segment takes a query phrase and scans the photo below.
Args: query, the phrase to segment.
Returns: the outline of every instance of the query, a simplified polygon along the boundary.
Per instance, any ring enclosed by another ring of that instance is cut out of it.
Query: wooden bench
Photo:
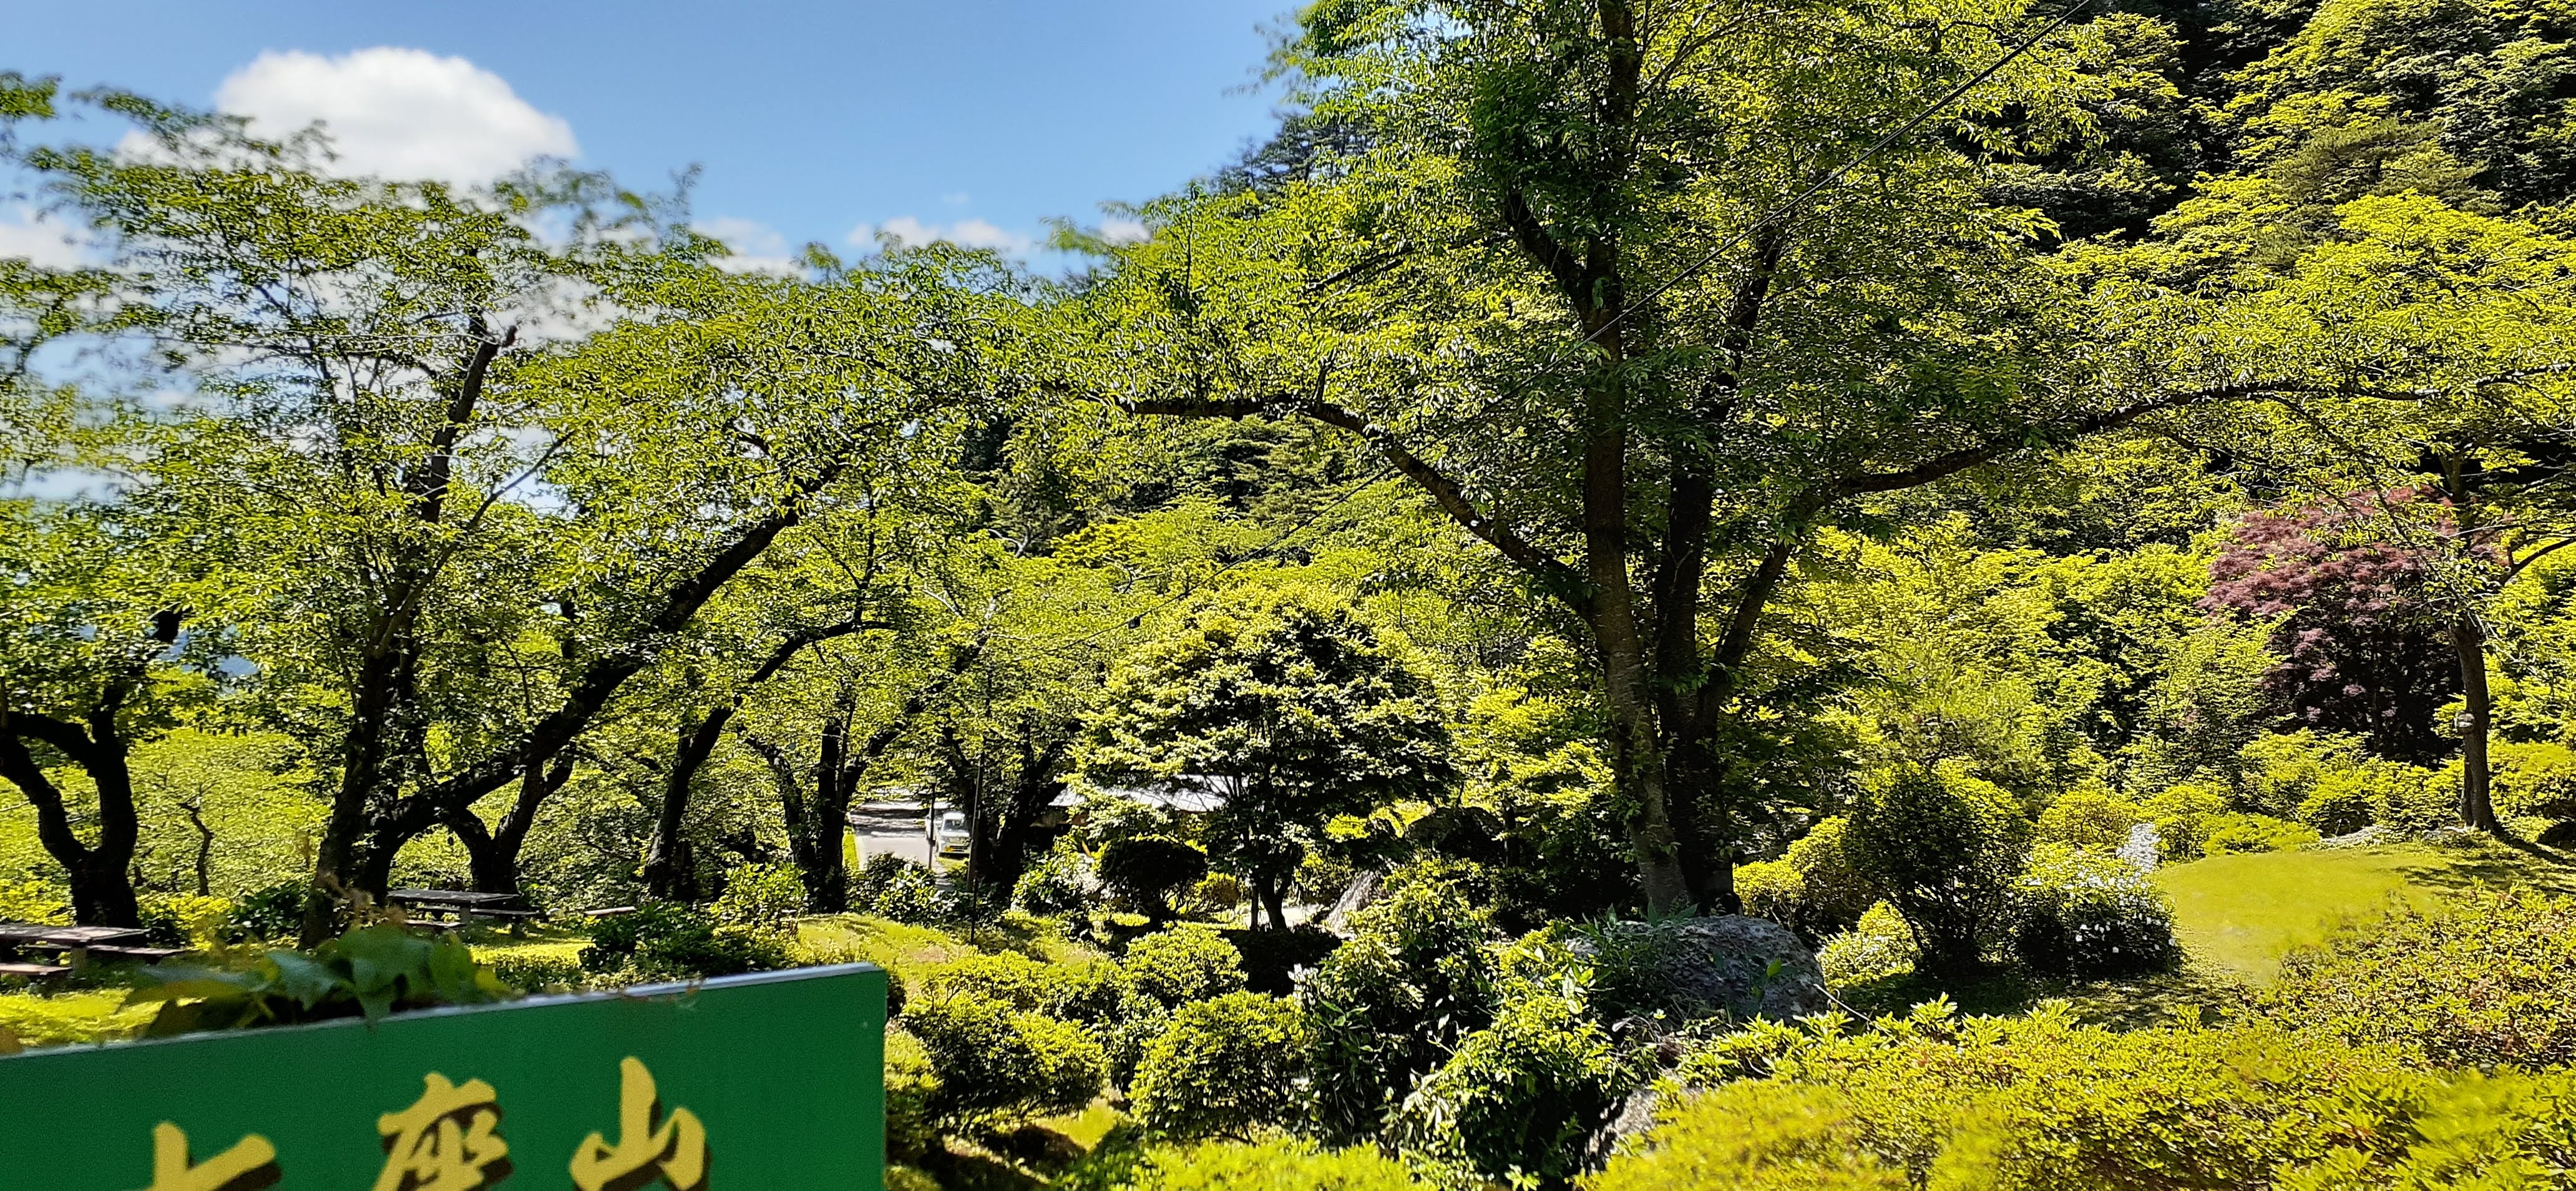
[[[58,977],[68,974],[71,970],[68,966],[18,962],[0,962],[0,975],[24,977],[30,979],[40,979]]]
[[[584,912],[586,917],[595,918],[604,918],[635,913],[636,906],[615,906],[589,910]]]
[[[186,949],[144,946],[93,946],[86,950],[91,959],[126,959],[157,963],[186,953]]]

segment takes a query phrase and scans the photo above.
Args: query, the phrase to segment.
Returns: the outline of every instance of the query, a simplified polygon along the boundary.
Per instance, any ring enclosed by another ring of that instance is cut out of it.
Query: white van
[[[966,858],[971,848],[971,836],[964,814],[960,811],[951,810],[941,813],[930,832],[932,842],[937,855],[943,857]]]

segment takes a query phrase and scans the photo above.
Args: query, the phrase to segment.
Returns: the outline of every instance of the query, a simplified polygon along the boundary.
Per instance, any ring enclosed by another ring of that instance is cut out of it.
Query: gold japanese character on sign
[[[613,1147],[597,1132],[590,1133],[576,1149],[570,1165],[571,1177],[580,1191],[637,1191],[659,1179],[675,1191],[696,1191],[706,1185],[709,1161],[705,1130],[697,1117],[686,1108],[673,1109],[657,1126],[655,1118],[662,1116],[654,1078],[641,1061],[631,1056],[621,1061],[620,1137]]]
[[[191,1163],[187,1134],[173,1123],[164,1121],[153,1128],[153,1183],[144,1191],[252,1191],[274,1185],[280,1178],[274,1146],[267,1138],[257,1134],[246,1135],[232,1147],[202,1163]]]
[[[495,1132],[501,1118],[492,1085],[478,1078],[459,1086],[435,1071],[425,1077],[425,1091],[417,1102],[401,1112],[381,1114],[377,1124],[388,1159],[372,1191],[477,1191],[500,1181],[509,1174],[508,1146]]]

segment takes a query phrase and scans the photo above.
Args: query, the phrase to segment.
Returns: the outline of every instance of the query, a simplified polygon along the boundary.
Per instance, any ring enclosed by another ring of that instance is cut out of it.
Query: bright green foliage
[[[2338,928],[2319,945],[2286,956],[2280,978],[2261,995],[2261,1007],[2273,1019],[2360,1042],[2386,1042],[2419,1050],[2443,1066],[2483,1068],[2499,1064],[2535,1069],[2576,1063],[2576,900],[2512,892],[2471,897],[2445,909],[2428,911],[2394,903],[2383,921]]]
[[[1200,773],[1221,779],[1227,803],[1210,817],[1207,836],[1218,863],[1248,880],[1276,920],[1296,868],[1327,819],[1398,799],[1428,795],[1453,777],[1447,721],[1431,679],[1407,642],[1346,600],[1316,589],[1259,589],[1195,608],[1176,630],[1133,654],[1108,681],[1106,714],[1095,723],[1082,768],[1095,779],[1153,780]],[[1103,855],[1103,879],[1120,881]]]
[[[2082,850],[2104,853],[2115,852],[2127,842],[2134,826],[2148,819],[2141,805],[2100,787],[2083,787],[2070,790],[2053,800],[2036,818],[2032,837],[2034,844],[2055,843]]]
[[[148,1027],[157,1007],[146,1004],[129,1004],[123,990],[42,994],[0,995],[0,1036],[25,1047],[121,1041],[140,1036]]]
[[[2026,871],[2013,883],[2011,948],[2024,965],[2039,973],[2090,978],[2131,975],[2171,968],[2182,956],[2173,934],[2172,909],[2165,896],[2128,861],[2074,850],[2059,843],[2034,847]]]
[[[1151,933],[1131,943],[1121,961],[1121,967],[1136,990],[1168,1008],[1244,989],[1245,979],[1240,953],[1211,927],[1186,925]]]
[[[1580,1171],[1585,1143],[1617,1108],[1622,1072],[1606,1031],[1568,991],[1520,983],[1506,989],[1492,1024],[1465,1037],[1448,1059],[1416,1085],[1399,1110],[1394,1129],[1420,1152],[1440,1156],[1492,1179],[1533,1178],[1541,1187],[1567,1187]]]
[[[940,1085],[929,1056],[920,1040],[899,1025],[890,1025],[885,1034],[886,1141],[889,1158],[896,1162],[917,1161],[940,1144],[933,1116]]]
[[[1956,1018],[1937,1004],[1853,1036],[1775,1028],[1763,1041],[1769,1057],[1739,1056],[1738,1065],[1768,1076],[1719,1085],[1678,1107],[1643,1146],[1617,1159],[1595,1185],[1605,1191],[1710,1191],[1738,1187],[1973,1187],[2008,1191],[2079,1186],[2091,1191],[2280,1186],[2362,1188],[2440,1186],[2482,1167],[2529,1178],[2570,1155],[2569,1075],[2456,1078],[2428,1070],[2400,1048],[2347,1046],[2265,1025],[2116,1031],[2076,1026],[2064,1011],[2045,1009],[2025,1019]]]
[[[589,974],[577,958],[555,954],[499,955],[490,961],[495,978],[510,987],[528,993],[558,993],[582,991],[588,983]]]
[[[230,899],[179,894],[147,894],[138,897],[139,916],[154,945],[204,950],[229,942],[236,906]]]
[[[0,881],[0,919],[28,923],[67,924],[70,917],[70,908],[59,889],[38,881],[21,880],[17,881]]]
[[[1454,890],[1438,882],[1415,882],[1354,916],[1351,938],[1325,959],[1300,990],[1309,1046],[1305,1064],[1317,1127],[1330,1139],[1374,1137],[1418,1076],[1439,1066],[1460,1038],[1490,1023],[1495,1009],[1497,965],[1486,949],[1483,917]]]
[[[2240,750],[2242,799],[2246,809],[2282,818],[2298,818],[2297,809],[2315,795],[2319,786],[2330,778],[2366,763],[2359,737],[2303,729],[2285,733],[2269,733],[2254,739]]]
[[[1296,1085],[1303,1041],[1299,1015],[1293,1003],[1260,993],[1236,992],[1179,1006],[1144,1051],[1129,1089],[1131,1110],[1157,1136],[1190,1140],[1214,1137],[1248,1138],[1291,1123],[1301,1105]]]
[[[1745,913],[1789,925],[1797,923],[1806,892],[1804,882],[1796,867],[1785,859],[1751,862],[1738,866],[1735,872],[1735,890]]]
[[[1748,914],[1771,918],[1813,939],[1849,927],[1875,898],[1873,887],[1853,866],[1844,840],[1850,821],[1838,815],[1820,821],[1790,845],[1780,860],[1742,865],[1737,872],[1737,892]]]
[[[1884,901],[1872,905],[1852,928],[1826,938],[1818,948],[1817,959],[1829,988],[1845,989],[1911,973],[1920,958],[1913,932],[1895,907]]]
[[[1417,1181],[1403,1164],[1368,1146],[1323,1151],[1304,1141],[1281,1139],[1249,1145],[1212,1144],[1149,1151],[1136,1173],[1132,1191],[1416,1191],[1434,1185]]]
[[[2212,776],[2225,779],[2237,771],[2243,750],[2278,717],[2274,699],[2264,688],[2264,680],[2280,660],[2267,649],[2265,626],[2213,621],[2172,643],[2142,701],[2141,715],[2147,731],[2137,745],[2129,782],[2134,788],[2150,788]]]
[[[2557,821],[2576,818],[2576,752],[2561,744],[2504,742],[2492,746],[2490,756],[2494,768],[2492,792],[2496,813],[2501,817],[2532,817]]]
[[[2455,779],[2446,791],[2442,773],[2374,758],[2322,774],[2311,792],[2296,806],[2293,817],[2325,835],[2342,835],[2375,824],[2406,832],[2423,832],[2450,826],[2457,820]]]
[[[920,1042],[939,1086],[930,1103],[934,1115],[952,1123],[975,1123],[1073,1112],[1088,1104],[1101,1089],[1107,1068],[1099,1044],[1081,1027],[968,991],[908,1005],[900,1024]]]
[[[360,1015],[373,1019],[395,1011],[443,1005],[480,1004],[504,999],[511,992],[488,967],[478,964],[463,941],[450,935],[426,940],[391,925],[356,929],[308,953],[274,950],[240,970],[165,965],[146,970],[151,981],[129,995],[129,1004],[159,1003],[161,1007],[148,1032],[155,1036],[289,1024]]]
[[[2010,883],[2021,870],[2029,829],[2015,801],[1999,787],[1949,766],[1930,768],[1908,766],[1876,776],[1853,813],[1845,844],[1854,867],[1902,913],[1914,931],[1927,965],[1947,971],[1973,966],[2006,919]]]
[[[880,917],[917,925],[932,922],[939,915],[938,892],[935,882],[927,870],[890,853],[880,853],[871,857],[853,886],[853,901]]]
[[[2176,861],[2195,859],[2202,855],[2204,842],[2212,821],[2230,812],[2230,801],[2224,789],[2203,783],[2181,783],[2167,788],[2147,798],[2141,807],[2157,828],[2160,848],[2165,859]]]
[[[2211,816],[2201,822],[2201,847],[2204,855],[2214,856],[2245,852],[2290,850],[2315,842],[2321,837],[2318,830],[2305,824],[2258,814],[2238,812]]]
[[[708,908],[717,921],[726,925],[776,932],[793,930],[793,920],[806,906],[806,891],[794,866],[785,864],[755,864],[738,866],[728,872],[725,893]]]
[[[1014,951],[971,954],[927,970],[922,976],[928,996],[939,997],[962,993],[978,995],[1025,1011],[1047,1008],[1058,968]]]

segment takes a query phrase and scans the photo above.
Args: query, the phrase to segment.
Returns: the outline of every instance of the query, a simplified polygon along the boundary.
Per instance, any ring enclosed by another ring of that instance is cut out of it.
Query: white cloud
[[[568,122],[528,104],[499,76],[460,57],[442,57],[419,49],[389,46],[361,49],[333,58],[300,51],[268,51],[224,80],[215,97],[218,108],[250,117],[261,131],[279,135],[322,120],[339,156],[338,168],[345,173],[472,184],[491,181],[539,155],[572,156],[580,151]]]
[[[906,245],[915,246],[944,241],[968,248],[1013,253],[1024,252],[1036,246],[1033,238],[998,226],[980,218],[970,218],[950,224],[927,223],[907,214],[891,219],[880,225],[861,224],[847,235],[847,243],[872,248],[879,233],[885,234]]]
[[[26,259],[41,267],[70,268],[89,262],[89,252],[76,234],[79,230],[32,208],[22,206],[0,214],[0,257]]]
[[[760,221],[727,216],[700,220],[691,225],[700,233],[724,242],[736,255],[723,263],[726,268],[738,271],[801,274],[805,267],[790,253],[786,237]]]
[[[1112,244],[1122,245],[1140,243],[1150,238],[1152,232],[1143,221],[1129,218],[1112,217],[1104,220],[1100,230],[1101,238]]]

